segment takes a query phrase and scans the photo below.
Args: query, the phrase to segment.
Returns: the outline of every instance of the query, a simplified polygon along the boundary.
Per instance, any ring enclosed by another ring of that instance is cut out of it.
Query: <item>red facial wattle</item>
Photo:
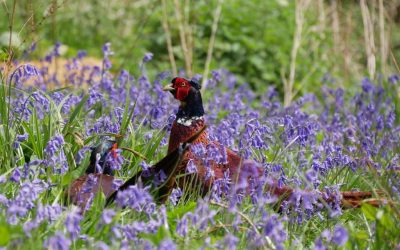
[[[113,144],[111,151],[114,159],[116,159],[118,155],[116,151],[116,150],[118,147],[117,143]]]
[[[177,78],[174,83],[173,86],[175,90],[175,98],[181,101],[184,101],[188,95],[190,90],[190,85],[188,81],[182,78]]]

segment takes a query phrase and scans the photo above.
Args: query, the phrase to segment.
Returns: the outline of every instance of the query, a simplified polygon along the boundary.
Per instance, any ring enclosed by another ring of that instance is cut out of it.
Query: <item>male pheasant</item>
[[[197,132],[205,125],[204,116],[204,110],[200,90],[200,86],[197,82],[183,78],[177,77],[172,80],[170,84],[164,87],[163,91],[169,91],[181,104],[171,129],[168,148],[168,152],[170,152],[178,147],[178,145]],[[183,155],[181,164],[178,167],[177,174],[187,172],[188,161],[192,160],[197,168],[197,177],[201,186],[201,190],[203,194],[207,193],[211,188],[215,181],[224,178],[228,175],[230,180],[234,183],[238,183],[244,180],[255,179],[259,178],[264,174],[264,170],[261,165],[249,160],[244,160],[236,153],[229,149],[220,149],[226,152],[226,158],[225,162],[221,163],[214,161],[205,166],[203,160],[196,154],[193,146]],[[372,192],[347,191],[341,193],[342,198],[341,203],[342,208],[358,207],[364,202],[377,206],[381,205],[381,200],[374,199],[366,200],[373,196]],[[287,186],[280,186],[275,180],[265,189],[281,199],[287,199],[295,191]],[[202,143],[204,148],[213,147],[221,148],[220,143],[209,140],[206,132],[203,132],[192,144]],[[332,197],[323,194],[324,201],[331,201]],[[177,182],[183,189],[185,181],[181,180]]]

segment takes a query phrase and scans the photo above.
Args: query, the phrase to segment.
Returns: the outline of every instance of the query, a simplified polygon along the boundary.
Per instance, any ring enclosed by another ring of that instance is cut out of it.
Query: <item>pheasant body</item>
[[[178,167],[178,173],[183,173],[187,172],[187,168],[189,161],[193,161],[193,163],[196,168],[196,174],[199,180],[201,187],[201,193],[205,193],[209,191],[214,181],[226,177],[226,173],[228,173],[229,179],[234,182],[242,178],[256,178],[263,174],[263,170],[259,164],[252,164],[255,162],[249,161],[243,161],[239,155],[231,150],[222,146],[217,142],[209,141],[207,132],[205,131],[193,142],[190,148],[186,151],[182,157],[182,160]],[[191,121],[191,123],[181,123],[178,118],[172,125],[168,148],[169,153],[176,149],[179,144],[185,141],[200,130],[205,124],[204,118],[202,117]],[[206,167],[203,159],[194,153],[194,148],[196,148],[196,144],[200,144],[205,150],[209,147],[217,148],[220,154],[224,154],[227,160],[223,163],[212,160],[208,162]],[[179,185],[181,189],[185,189],[185,185],[186,181],[180,181]]]
[[[73,181],[67,191],[67,195],[70,202],[80,207],[83,211],[88,209],[90,202],[99,191],[104,192],[102,193],[108,198],[116,189],[114,186],[114,176],[104,174],[96,173],[92,173],[90,174],[84,175]]]

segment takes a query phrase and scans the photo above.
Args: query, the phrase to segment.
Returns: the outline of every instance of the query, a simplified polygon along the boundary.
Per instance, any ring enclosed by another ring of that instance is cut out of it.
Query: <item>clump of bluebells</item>
[[[83,173],[88,161],[90,147],[101,137],[109,138],[120,132],[123,124],[125,108],[133,114],[122,140],[125,145],[141,152],[153,150],[157,156],[147,162],[117,150],[117,157],[107,157],[106,161],[117,173],[117,178],[126,178],[142,168],[146,169],[165,154],[170,128],[179,104],[161,88],[173,77],[164,71],[153,78],[146,73],[146,65],[154,56],[148,52],[139,64],[140,76],[133,76],[127,71],[113,72],[110,58],[113,54],[110,43],[104,46],[101,67],[85,65],[81,59],[87,54],[81,50],[66,66],[63,78],[48,70],[58,55],[59,43],[43,60],[40,68],[28,64],[18,67],[7,81],[16,87],[10,98],[10,126],[15,126],[12,144],[15,166],[0,169],[0,189],[0,226],[7,228],[22,226],[23,232],[7,241],[8,246],[24,247],[32,236],[45,248],[56,249],[83,248],[95,246],[102,249],[116,248],[173,249],[190,247],[227,249],[244,248],[266,248],[283,249],[295,244],[322,249],[347,246],[351,236],[341,220],[345,212],[341,210],[339,190],[382,188],[386,185],[393,200],[398,202],[400,194],[400,178],[397,172],[400,168],[400,130],[395,103],[395,96],[388,93],[388,89],[398,89],[399,76],[394,75],[384,82],[375,82],[366,78],[362,80],[356,93],[352,96],[343,89],[328,87],[333,84],[325,79],[320,92],[301,96],[289,107],[283,107],[277,91],[271,86],[265,93],[255,92],[245,83],[240,83],[233,74],[225,70],[214,70],[208,80],[204,100],[209,137],[218,143],[206,146],[193,145],[192,151],[208,166],[213,161],[222,164],[226,162],[226,147],[236,151],[245,159],[244,166],[249,172],[256,165],[264,166],[266,177],[255,180],[243,178],[234,187],[228,174],[222,179],[215,182],[211,194],[197,200],[178,188],[174,189],[165,205],[156,204],[148,188],[139,183],[118,194],[115,206],[103,209],[104,197],[95,196],[85,212],[67,204],[64,197],[64,191],[72,179]],[[265,185],[276,180],[281,185],[292,186],[295,191],[288,199],[282,202],[265,190]],[[326,220],[332,220],[330,228],[320,226],[307,236],[302,234],[310,224],[327,224]],[[193,161],[188,161],[187,174],[197,173],[197,167]],[[328,204],[321,202],[321,194],[333,197]],[[207,177],[213,178],[212,168],[208,168]],[[159,183],[165,176],[159,175],[154,181]],[[73,111],[82,106],[81,114]],[[68,89],[53,89],[67,85]],[[365,179],[357,182],[357,175]],[[121,185],[121,180],[116,180],[116,186]]]

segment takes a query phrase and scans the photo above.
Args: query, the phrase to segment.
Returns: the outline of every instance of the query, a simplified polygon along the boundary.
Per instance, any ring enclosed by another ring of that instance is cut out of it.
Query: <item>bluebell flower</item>
[[[21,178],[21,173],[18,167],[16,167],[13,172],[11,176],[10,177],[10,181],[15,182],[19,182]]]
[[[146,52],[142,60],[143,63],[146,63],[152,60],[153,56],[153,53],[149,52],[147,54]]]
[[[187,212],[189,213],[184,214],[182,218],[183,219],[178,220],[176,228],[176,233],[182,237],[186,237],[189,231],[189,221],[192,215],[191,212]]]
[[[38,228],[43,222],[47,222],[49,223],[53,222],[61,216],[62,212],[62,208],[59,204],[53,205],[43,205],[39,203],[38,206],[36,213],[36,217],[35,218],[31,220],[26,222],[23,227],[24,231],[27,236],[30,236],[30,232],[34,229]]]
[[[364,92],[368,93],[372,91],[374,88],[373,84],[372,83],[369,78],[364,78],[361,83],[362,84],[362,88]]]
[[[23,64],[19,66],[11,73],[9,80],[9,84],[10,83],[14,80],[17,86],[20,86],[23,82],[23,80],[26,80],[33,76],[41,76],[41,74],[39,70],[34,66],[30,64]]]
[[[168,177],[162,169],[161,171],[160,171],[154,175],[153,184],[156,186],[158,186],[162,184],[166,181]]]
[[[43,247],[47,249],[62,250],[66,250],[70,249],[71,244],[71,240],[66,237],[65,236],[65,235],[60,232],[56,232],[54,236],[52,236],[46,240],[44,242]]]
[[[74,207],[74,209],[68,213],[65,222],[65,227],[70,236],[71,239],[73,240],[77,239],[80,233],[81,228],[80,227],[80,223],[83,218],[81,214],[80,208],[76,207]]]
[[[388,77],[388,81],[392,84],[395,84],[400,81],[400,75],[394,74]]]
[[[110,249],[108,245],[104,242],[103,241],[99,241],[95,243],[95,248],[101,250],[108,250]]]
[[[182,195],[182,190],[178,187],[179,188],[174,188],[171,192],[170,197],[169,195],[169,200],[175,207],[178,204],[179,200]]]
[[[20,217],[24,216],[31,210],[35,207],[35,202],[38,198],[40,194],[48,188],[48,184],[40,180],[36,179],[31,182],[27,181],[21,184],[21,187],[17,194],[13,200],[9,200],[7,211],[7,219],[10,224],[14,225],[18,223]]]
[[[221,81],[222,79],[222,75],[220,71],[218,70],[212,70],[211,75],[212,75],[212,79],[216,81],[217,82]]]
[[[2,194],[0,194],[0,204],[3,205],[7,204],[9,200],[8,201],[7,197]]]
[[[281,220],[279,220],[277,215],[272,215],[270,216],[262,216],[264,217],[262,221],[263,233],[266,237],[267,236],[272,239],[278,249],[283,249],[282,243],[286,240],[287,236],[286,232],[282,223]]]
[[[77,57],[78,59],[82,59],[87,55],[87,51],[83,50],[79,50],[77,53]]]
[[[103,223],[107,225],[111,223],[113,218],[116,214],[116,212],[114,210],[110,209],[104,209],[102,213],[102,214],[101,218]]]
[[[321,239],[322,238],[317,238],[314,244],[314,250],[326,250],[328,249],[323,243]]]
[[[138,211],[143,211],[143,209],[151,203],[153,202],[152,196],[150,195],[148,191],[148,187],[147,187],[143,189],[138,187],[139,186],[133,185],[135,186],[131,186],[127,189],[121,192],[118,192],[116,199],[116,203],[121,207],[128,207],[134,209]]]
[[[166,239],[162,241],[161,242],[157,248],[157,250],[176,250],[177,248],[177,247],[174,242],[170,239]]]
[[[347,230],[343,227],[339,225],[336,225],[334,229],[334,231],[332,237],[332,242],[339,246],[343,246],[348,240],[349,237],[348,236]]]
[[[387,117],[386,123],[386,127],[390,129],[394,127],[394,123],[396,119],[396,115],[394,111],[395,110],[390,110],[390,111]]]
[[[234,250],[237,248],[237,244],[239,243],[239,239],[233,235],[231,234],[226,234],[223,240],[223,244],[224,248]]]
[[[209,224],[209,223],[214,224],[214,216],[215,216],[217,212],[215,210],[211,210],[208,205],[206,201],[201,200],[197,202],[197,206],[192,216],[191,217],[191,221],[195,228],[201,231],[205,231],[205,230]]]
[[[106,156],[105,162],[104,165],[105,167],[109,167],[113,170],[120,170],[122,166],[125,159],[124,158],[121,154],[122,150],[120,149],[116,149],[112,152],[109,152]]]
[[[54,173],[60,174],[64,174],[68,169],[68,164],[63,148],[65,142],[63,136],[59,134],[56,135],[50,139],[46,146],[44,151],[45,153],[45,160],[44,164],[48,167],[52,167]]]

